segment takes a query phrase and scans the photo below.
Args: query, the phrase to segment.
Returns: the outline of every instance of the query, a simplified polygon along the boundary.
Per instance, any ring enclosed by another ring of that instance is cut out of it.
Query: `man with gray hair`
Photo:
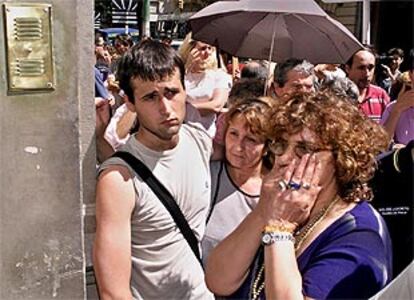
[[[303,59],[290,58],[284,62],[277,64],[274,71],[273,86],[273,90],[277,97],[285,97],[295,92],[311,92],[315,91],[314,80],[314,66],[309,62]]]
[[[326,89],[338,95],[346,97],[350,102],[358,106],[359,91],[357,86],[353,81],[346,77],[344,78],[338,77],[340,78],[329,78],[324,80],[320,86],[318,90],[322,90]]]

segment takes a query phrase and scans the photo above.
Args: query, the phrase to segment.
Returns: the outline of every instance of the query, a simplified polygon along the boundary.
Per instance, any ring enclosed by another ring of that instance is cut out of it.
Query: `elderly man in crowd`
[[[290,58],[284,62],[277,64],[274,71],[273,86],[273,92],[277,98],[281,98],[285,97],[295,92],[311,92],[315,91],[314,81],[315,79],[314,70],[314,66],[309,62],[303,59]]]

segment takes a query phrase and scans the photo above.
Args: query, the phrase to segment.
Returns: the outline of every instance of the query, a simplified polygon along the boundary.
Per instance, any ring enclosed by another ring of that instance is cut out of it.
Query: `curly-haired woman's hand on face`
[[[295,159],[291,161],[287,168],[281,170],[276,162],[273,168],[263,179],[260,198],[257,208],[265,224],[276,224],[280,222],[289,223],[295,227],[305,222],[308,218],[315,201],[321,189],[318,184],[321,177],[321,168],[314,155],[304,155],[298,163]]]

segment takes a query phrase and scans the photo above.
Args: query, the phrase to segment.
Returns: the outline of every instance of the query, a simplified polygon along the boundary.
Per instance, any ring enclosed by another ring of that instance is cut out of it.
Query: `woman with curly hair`
[[[368,202],[373,195],[366,184],[375,171],[375,156],[387,147],[387,136],[381,127],[360,114],[356,108],[344,98],[327,92],[320,92],[316,94],[298,94],[273,108],[268,127],[268,135],[272,141],[271,148],[275,155],[275,162],[271,171],[264,177],[259,201],[257,206],[232,233],[211,252],[206,267],[206,279],[208,286],[215,294],[227,296],[231,299],[287,299],[368,298],[385,286],[391,280],[391,243],[384,221]]]

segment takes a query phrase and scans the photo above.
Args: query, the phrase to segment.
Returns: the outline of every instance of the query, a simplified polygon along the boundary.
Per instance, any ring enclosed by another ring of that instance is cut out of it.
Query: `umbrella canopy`
[[[238,1],[222,1],[216,2],[201,10],[190,18],[190,23],[193,34],[193,38],[216,46],[234,56],[258,59],[269,59],[276,62],[280,62],[292,57],[306,59],[314,63],[344,63],[358,50],[363,47],[360,43],[345,26],[330,17],[312,0],[242,0]]]

